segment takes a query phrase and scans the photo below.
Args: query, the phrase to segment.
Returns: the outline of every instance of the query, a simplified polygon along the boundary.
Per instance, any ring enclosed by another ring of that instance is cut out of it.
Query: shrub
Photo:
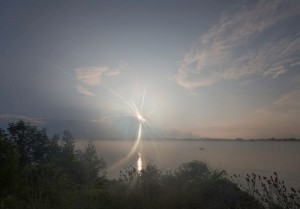
[[[288,189],[285,185],[285,182],[280,180],[277,173],[274,171],[274,175],[268,176],[270,177],[258,175],[254,173],[250,174],[251,175],[247,174],[243,182],[240,181],[241,176],[233,175],[232,178],[235,182],[236,181],[240,188],[241,188],[249,194],[254,197],[260,202],[267,208],[272,209],[300,209],[300,190],[296,191],[293,187]]]

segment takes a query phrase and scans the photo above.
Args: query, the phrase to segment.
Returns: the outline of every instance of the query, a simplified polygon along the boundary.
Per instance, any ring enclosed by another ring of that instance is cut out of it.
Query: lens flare
[[[104,83],[102,83],[104,88],[110,93],[120,100],[122,103],[121,105],[127,109],[125,114],[121,114],[117,116],[109,116],[112,117],[120,117],[118,116],[132,117],[136,118],[136,119],[138,123],[136,135],[135,140],[133,145],[126,156],[115,162],[107,169],[114,172],[116,169],[120,169],[122,165],[123,166],[136,154],[138,154],[138,158],[136,162],[137,164],[137,170],[139,174],[140,174],[143,168],[142,160],[141,147],[142,129],[143,125],[145,127],[151,128],[151,125],[145,116],[143,108],[146,94],[146,90],[144,90],[141,96],[141,102],[137,104],[134,99],[129,99],[125,97],[124,97],[112,88],[111,88]],[[137,88],[138,92],[140,88]]]
[[[142,123],[139,123],[139,124],[138,128],[135,142],[128,154],[122,159],[115,163],[109,168],[112,170],[113,170],[117,168],[118,168],[123,165],[132,157],[134,153],[136,153],[137,150],[140,144],[140,142],[142,134]]]
[[[132,100],[127,100],[115,92],[112,92],[117,96],[125,103],[128,108],[130,114],[124,116],[134,117],[137,119],[138,123],[138,127],[134,145],[132,147],[128,154],[122,159],[115,163],[109,168],[112,170],[118,168],[123,165],[136,153],[138,154],[137,165],[137,169],[139,174],[140,173],[143,167],[142,163],[142,159],[140,151],[140,143],[142,136],[142,128],[143,124],[147,122],[146,118],[142,115],[145,96],[145,90],[142,96],[142,100],[140,105],[140,109]]]

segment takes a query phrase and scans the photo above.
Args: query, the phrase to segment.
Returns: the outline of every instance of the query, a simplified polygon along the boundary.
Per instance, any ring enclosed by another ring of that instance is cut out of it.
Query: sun
[[[138,121],[142,123],[146,122],[146,119],[139,113],[137,113],[136,118],[137,116]]]

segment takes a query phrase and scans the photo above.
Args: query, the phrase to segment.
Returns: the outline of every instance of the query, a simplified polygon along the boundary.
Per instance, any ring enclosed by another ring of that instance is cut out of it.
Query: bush
[[[247,174],[243,182],[240,181],[241,177],[235,175],[232,177],[239,186],[241,188],[249,194],[254,197],[263,205],[267,208],[272,209],[300,209],[300,190],[296,191],[294,188],[286,189],[285,182],[280,180],[277,173],[274,171],[274,175],[268,176],[270,177],[258,175],[254,173],[250,174],[252,175]]]

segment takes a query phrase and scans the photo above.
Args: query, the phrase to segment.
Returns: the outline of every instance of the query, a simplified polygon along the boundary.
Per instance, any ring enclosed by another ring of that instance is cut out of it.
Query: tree
[[[17,183],[19,164],[19,154],[17,148],[17,146],[10,140],[6,138],[3,131],[0,131],[0,189],[0,200],[13,192]]]
[[[77,160],[79,164],[80,168],[79,170],[81,174],[81,181],[85,183],[86,184],[90,184],[95,183],[97,179],[102,178],[104,178],[106,174],[106,165],[105,161],[101,158],[101,159],[98,158],[96,150],[95,145],[90,141],[83,152],[79,151],[77,153]]]
[[[14,142],[17,146],[19,150],[20,156],[20,162],[23,164],[38,164],[42,163],[46,161],[48,156],[48,150],[49,140],[45,129],[41,130],[38,130],[37,127],[33,126],[29,123],[25,122],[21,120],[16,123],[10,123],[8,127],[8,132],[7,137]]]
[[[212,173],[212,172],[208,167],[206,163],[198,161],[191,161],[193,162],[185,163],[184,163],[180,166],[179,167],[175,173],[176,177],[180,179],[185,182],[197,180],[195,179],[202,179],[207,177],[211,175]]]

